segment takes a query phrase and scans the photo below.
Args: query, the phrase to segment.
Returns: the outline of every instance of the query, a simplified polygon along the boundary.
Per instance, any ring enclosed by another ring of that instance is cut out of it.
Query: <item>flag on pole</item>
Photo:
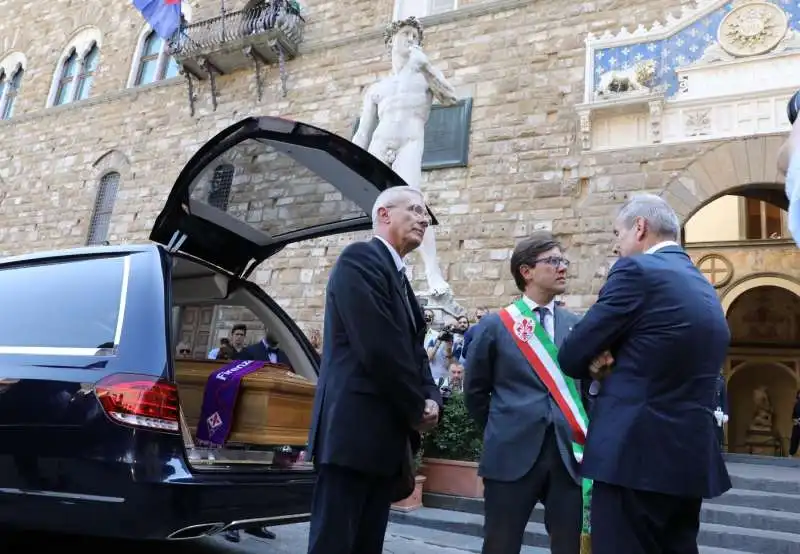
[[[159,37],[165,40],[170,39],[180,27],[181,23],[181,0],[133,0],[134,7],[141,12],[143,16]]]

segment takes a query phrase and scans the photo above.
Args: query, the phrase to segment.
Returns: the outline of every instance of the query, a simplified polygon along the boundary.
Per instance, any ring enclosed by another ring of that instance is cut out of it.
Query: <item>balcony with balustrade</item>
[[[216,109],[216,91],[215,76],[228,74],[248,68],[255,68],[259,101],[261,97],[263,86],[261,75],[261,68],[278,63],[285,94],[285,78],[284,63],[297,55],[299,46],[303,39],[305,21],[296,2],[292,0],[261,1],[246,9],[228,12],[223,9],[221,15],[183,26],[170,43],[170,52],[182,67],[190,88],[190,100],[193,96],[191,77],[200,80],[211,79],[212,99]]]

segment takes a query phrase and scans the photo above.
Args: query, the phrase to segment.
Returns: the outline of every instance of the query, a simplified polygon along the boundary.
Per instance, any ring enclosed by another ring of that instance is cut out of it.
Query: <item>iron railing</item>
[[[185,57],[203,51],[212,50],[241,39],[265,34],[275,30],[281,31],[285,38],[294,46],[302,42],[305,21],[294,4],[285,0],[272,0],[249,9],[230,12],[219,16],[194,23],[181,28],[170,42],[170,53],[178,57]]]

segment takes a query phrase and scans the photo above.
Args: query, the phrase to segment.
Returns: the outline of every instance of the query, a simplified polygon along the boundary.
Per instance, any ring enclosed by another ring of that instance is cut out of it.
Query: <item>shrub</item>
[[[483,433],[477,426],[467,412],[463,393],[458,392],[452,394],[445,404],[437,427],[423,437],[423,446],[421,450],[425,457],[474,462],[480,460],[483,444]]]

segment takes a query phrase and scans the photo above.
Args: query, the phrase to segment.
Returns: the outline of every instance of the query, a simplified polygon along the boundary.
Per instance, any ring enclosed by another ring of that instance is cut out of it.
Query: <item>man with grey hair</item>
[[[730,337],[726,319],[715,290],[677,242],[680,225],[677,215],[662,198],[647,193],[632,197],[621,209],[614,225],[617,251],[620,255],[596,301],[564,341],[557,357],[562,371],[575,378],[603,380],[594,406],[581,468],[583,476],[593,480],[591,519],[592,554],[649,554],[653,552],[696,554],[701,499],[719,496],[732,486],[713,429],[717,378],[726,358]]]
[[[308,451],[319,473],[313,497],[308,554],[382,554],[390,504],[409,496],[414,489],[413,454],[420,447],[420,433],[430,430],[437,424],[442,398],[431,374],[423,344],[426,327],[424,317],[405,274],[404,257],[420,245],[430,220],[422,195],[410,187],[393,187],[379,194],[372,211],[375,238],[370,241],[351,244],[340,255],[330,275],[326,292],[323,352],[315,396]]]

